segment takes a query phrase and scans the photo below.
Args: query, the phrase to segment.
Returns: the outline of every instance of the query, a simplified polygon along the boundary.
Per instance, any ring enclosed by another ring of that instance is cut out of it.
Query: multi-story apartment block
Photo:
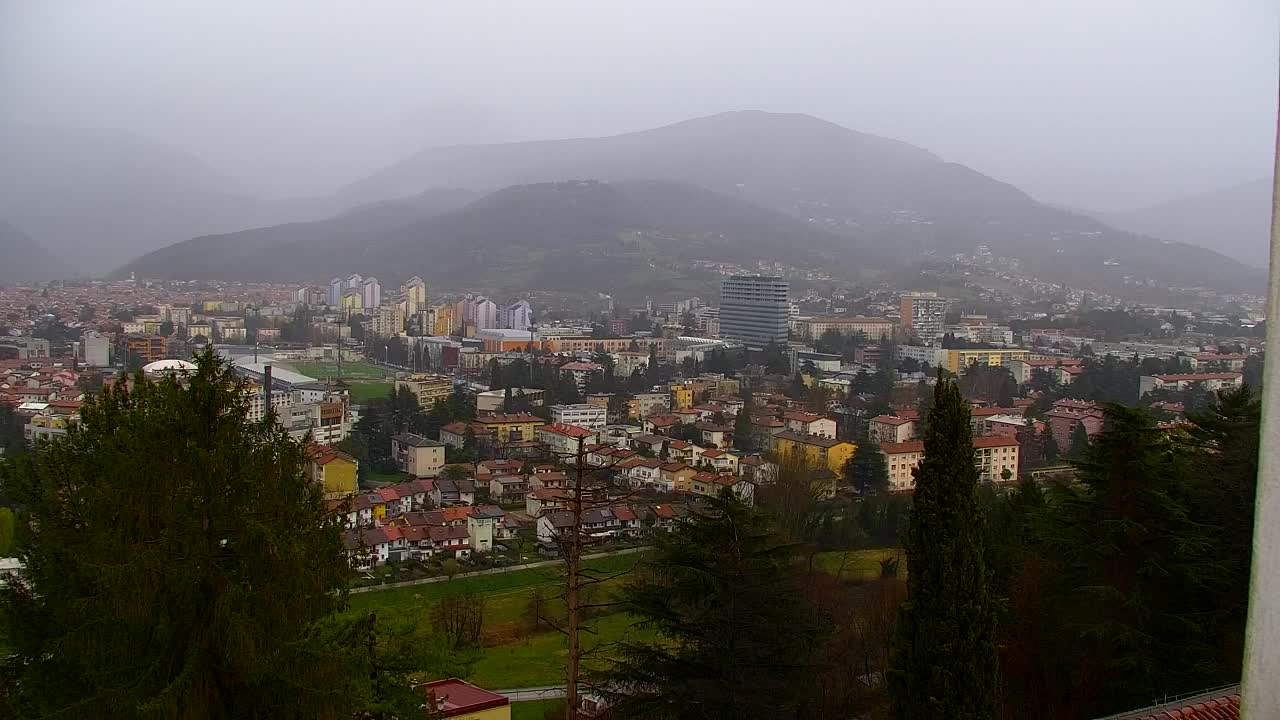
[[[133,355],[140,359],[143,364],[147,364],[167,358],[167,338],[161,335],[153,334],[125,334],[120,337],[118,345],[118,357],[126,359]]]
[[[780,277],[758,276],[736,276],[723,280],[719,312],[720,336],[725,339],[740,341],[751,348],[760,348],[772,343],[785,344],[788,332],[789,300],[789,283]]]
[[[607,423],[607,408],[595,404],[583,403],[581,404],[553,405],[549,407],[552,423],[577,426],[591,430],[599,430],[604,428]]]
[[[364,278],[360,285],[363,307],[367,309],[372,309],[379,308],[382,303],[382,296],[380,283],[376,277]]]
[[[946,349],[941,354],[941,361],[937,364],[954,373],[960,373],[964,368],[977,364],[992,366],[999,366],[1006,365],[1015,360],[1024,360],[1029,357],[1030,351],[1023,349]]]
[[[445,447],[443,443],[413,433],[405,433],[392,436],[392,455],[399,469],[414,478],[435,477],[439,475],[445,464]]]
[[[796,319],[795,324],[796,334],[805,339],[814,340],[829,332],[834,332],[846,335],[862,335],[869,340],[880,340],[892,337],[895,333],[897,325],[894,321],[882,318],[873,318],[858,316],[834,315],[828,316]]]
[[[406,388],[417,398],[419,406],[425,410],[432,408],[437,401],[448,398],[453,388],[452,379],[446,376],[418,374],[396,381],[396,389]]]
[[[1019,444],[1016,438],[1000,435],[973,438],[974,460],[980,472],[980,481],[989,483],[1011,481],[1017,479],[1019,459]],[[880,450],[885,456],[889,472],[890,490],[903,491],[914,489],[915,481],[913,472],[923,458],[924,443],[921,439],[897,443],[880,443]]]
[[[934,292],[916,292],[903,294],[900,298],[900,312],[903,331],[926,341],[934,340],[944,334],[945,315],[948,300]]]

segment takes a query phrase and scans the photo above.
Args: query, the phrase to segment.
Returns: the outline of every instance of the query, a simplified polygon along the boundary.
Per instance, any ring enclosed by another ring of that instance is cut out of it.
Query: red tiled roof
[[[549,432],[573,438],[580,438],[590,436],[594,434],[591,430],[573,425],[558,423],[554,423],[549,425],[544,425],[537,430],[540,432]]]
[[[988,448],[1012,446],[1019,446],[1019,442],[1013,437],[1001,435],[993,435],[991,436],[982,436],[973,438],[973,446],[976,448]]]
[[[924,442],[921,440],[912,440],[899,443],[881,443],[880,446],[881,451],[886,454],[896,454],[913,452],[918,453],[924,451]]]
[[[911,419],[897,416],[880,415],[871,419],[870,422],[887,425],[898,426],[915,421]]]
[[[1199,701],[1180,707],[1162,706],[1165,708],[1148,715],[1132,715],[1124,717],[1134,720],[1239,720],[1241,716],[1239,689],[1232,689],[1228,694]]]

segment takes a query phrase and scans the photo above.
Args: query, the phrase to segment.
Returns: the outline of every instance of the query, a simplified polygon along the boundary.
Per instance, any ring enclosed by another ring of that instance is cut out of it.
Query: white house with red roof
[[[572,425],[554,423],[538,427],[536,431],[537,439],[549,450],[568,461],[579,449],[599,442],[598,433],[588,429]]]

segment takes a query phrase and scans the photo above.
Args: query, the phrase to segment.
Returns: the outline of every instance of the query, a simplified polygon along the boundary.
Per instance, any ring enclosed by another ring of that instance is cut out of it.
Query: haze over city
[[[1253,0],[1208,5],[1194,0],[1044,4],[1002,0],[963,3],[699,2],[380,3],[374,8],[334,2],[139,2],[4,2],[0,17],[0,122],[127,130],[193,154],[234,180],[250,194],[290,198],[324,194],[428,145],[607,135],[719,112],[743,109],[809,113],[857,130],[909,142],[1013,184],[1046,202],[1097,211],[1126,210],[1265,177],[1276,93],[1277,13],[1275,3]]]
[[[1274,218],[1280,11],[1274,0],[675,1],[0,0],[0,718],[448,720],[1242,720],[1280,719],[1280,445],[1261,440],[1280,400],[1280,339],[1267,328],[1280,303],[1280,217]]]

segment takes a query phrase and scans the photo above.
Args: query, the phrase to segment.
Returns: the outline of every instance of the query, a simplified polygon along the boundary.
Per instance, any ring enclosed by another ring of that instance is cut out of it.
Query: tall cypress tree
[[[930,720],[941,717],[974,720],[993,718],[996,705],[997,659],[994,636],[995,615],[990,594],[990,578],[985,563],[984,523],[977,489],[979,474],[975,464],[969,410],[954,382],[939,376],[928,420],[923,459],[916,470],[916,485],[909,527],[904,544],[908,561],[908,597],[901,609],[888,678],[893,714],[898,720]]]

